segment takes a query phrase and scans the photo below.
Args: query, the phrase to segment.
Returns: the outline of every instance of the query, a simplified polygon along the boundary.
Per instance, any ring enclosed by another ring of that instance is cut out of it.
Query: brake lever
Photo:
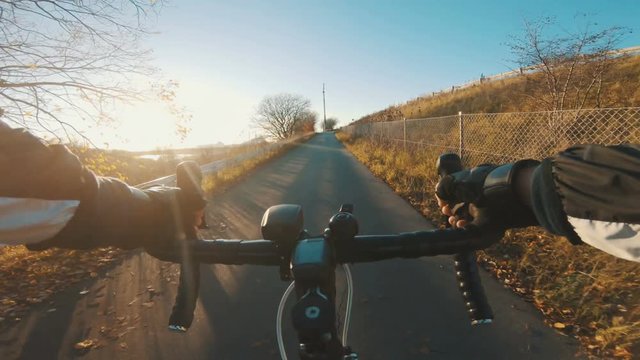
[[[493,312],[485,294],[479,274],[475,251],[469,251],[454,255],[454,262],[458,284],[470,317],[472,325],[491,323],[493,319]],[[463,170],[461,159],[457,154],[451,153],[441,154],[436,163],[438,174],[441,178],[447,175]],[[457,216],[468,221],[472,220],[468,211],[468,203],[461,202],[453,205],[452,212]],[[451,228],[451,224],[447,221],[446,226]]]
[[[194,241],[194,239],[187,238],[182,241],[179,251],[181,251],[180,262],[180,271],[179,282],[176,296],[169,320],[169,330],[179,332],[186,332],[192,323],[198,296],[200,283],[200,264],[194,259],[189,241]],[[180,162],[176,168],[176,184],[181,190],[190,194],[203,195],[201,184],[203,175],[199,166],[193,161]],[[199,229],[207,228],[204,213]]]

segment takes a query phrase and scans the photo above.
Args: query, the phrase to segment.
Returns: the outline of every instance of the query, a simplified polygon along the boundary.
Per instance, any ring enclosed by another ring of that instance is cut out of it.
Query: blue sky
[[[263,97],[284,92],[299,94],[311,100],[313,109],[322,117],[322,83],[327,86],[327,117],[337,117],[342,125],[367,114],[418,96],[478,78],[481,73],[489,75],[509,70],[511,57],[505,41],[521,32],[524,19],[534,19],[543,16],[555,16],[561,28],[572,31],[587,23],[578,13],[589,14],[589,20],[597,22],[601,27],[626,26],[635,31],[624,39],[620,47],[640,45],[640,0],[528,1],[333,1],[199,1],[177,0],[164,6],[151,28],[157,32],[145,42],[154,52],[154,64],[162,69],[165,76],[181,83],[177,98],[192,114],[192,132],[183,144],[177,143],[166,134],[155,137],[153,141],[168,145],[185,146],[218,142],[232,143],[245,140],[258,132],[249,125],[256,106]],[[144,114],[158,125],[161,111],[149,105],[132,110],[131,114]],[[134,147],[149,147],[151,140],[132,140]]]

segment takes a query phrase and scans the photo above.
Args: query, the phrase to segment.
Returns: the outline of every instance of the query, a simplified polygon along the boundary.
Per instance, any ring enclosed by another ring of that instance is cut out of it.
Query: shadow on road
[[[81,342],[87,334],[84,328],[71,326],[74,318],[82,315],[83,309],[77,304],[88,300],[78,293],[84,289],[94,288],[101,289],[105,286],[99,284],[109,272],[121,265],[127,259],[133,256],[133,254],[126,254],[119,260],[100,270],[97,278],[89,278],[71,286],[47,301],[47,304],[41,304],[29,310],[22,320],[9,328],[5,328],[0,335],[0,358],[7,359],[19,358],[24,359],[42,359],[43,354],[54,358],[59,355],[67,339],[71,338]],[[97,307],[98,303],[94,301],[89,301],[86,306],[93,308]]]

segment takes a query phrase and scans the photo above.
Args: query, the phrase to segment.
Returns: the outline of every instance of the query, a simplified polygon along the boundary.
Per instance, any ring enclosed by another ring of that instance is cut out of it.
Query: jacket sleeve
[[[81,164],[78,158],[62,145],[47,145],[24,129],[13,129],[3,124],[0,128],[0,169],[3,169],[3,174],[0,178],[0,243],[12,245],[37,243],[53,236],[60,232],[78,212],[84,200],[95,194],[97,184],[95,176]]]
[[[198,237],[190,225],[195,211],[204,208],[206,202],[201,193],[188,196],[178,188],[156,187],[140,190],[114,178],[96,176],[80,163],[78,158],[62,145],[46,145],[27,131],[0,126],[0,169],[10,169],[10,176],[0,176],[0,244],[25,245],[32,250],[41,250],[53,247],[80,249],[113,246],[124,248],[148,247],[171,245],[177,239]]]
[[[586,243],[620,258],[640,262],[640,147],[636,145],[603,146],[599,145],[580,145],[568,149],[551,158],[545,159],[535,172],[532,184],[532,207],[540,224],[552,233],[567,237],[573,244]]]
[[[94,192],[96,185],[96,177],[81,164],[80,160],[63,145],[48,145],[24,129],[15,129],[0,127],[0,166],[4,169],[8,169],[10,176],[3,176],[0,180],[0,195],[27,198],[34,198],[54,200],[64,200],[69,199],[82,200],[86,194]]]

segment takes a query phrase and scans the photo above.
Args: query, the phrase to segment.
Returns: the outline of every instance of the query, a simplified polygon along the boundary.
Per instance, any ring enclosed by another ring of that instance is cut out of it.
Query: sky
[[[181,143],[172,129],[173,120],[161,105],[150,103],[121,108],[119,115],[123,120],[116,137],[101,129],[111,148],[146,149],[157,147],[184,147],[222,142],[227,144],[245,141],[260,133],[251,122],[258,103],[266,96],[290,92],[308,98],[321,119],[323,115],[322,86],[326,83],[326,117],[337,117],[340,126],[365,115],[428,93],[451,87],[480,77],[507,71],[514,67],[506,41],[521,33],[525,19],[553,16],[563,31],[573,31],[593,20],[601,27],[627,26],[634,32],[624,38],[619,47],[640,46],[640,0],[592,0],[480,1],[474,0],[424,1],[357,1],[353,0],[293,1],[275,0],[265,1],[175,0],[166,4],[149,25],[154,32],[143,43],[153,50],[153,65],[161,69],[164,77],[179,82],[176,101],[191,114],[190,133]],[[583,17],[577,14],[588,14],[588,21]]]

